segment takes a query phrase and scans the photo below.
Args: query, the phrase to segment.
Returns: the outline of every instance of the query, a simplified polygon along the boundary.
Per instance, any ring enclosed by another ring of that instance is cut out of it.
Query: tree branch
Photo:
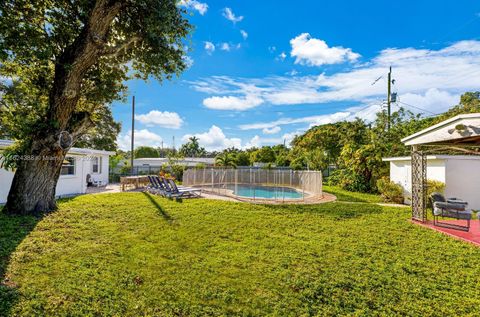
[[[142,40],[142,37],[138,36],[136,36],[125,42],[114,47],[109,47],[105,49],[102,55],[106,57],[120,57],[124,55],[133,45]]]
[[[72,137],[75,141],[89,130],[89,129],[94,127],[95,125],[91,118],[89,113],[87,112],[79,112],[74,115],[70,121],[70,128],[71,132],[70,133]]]

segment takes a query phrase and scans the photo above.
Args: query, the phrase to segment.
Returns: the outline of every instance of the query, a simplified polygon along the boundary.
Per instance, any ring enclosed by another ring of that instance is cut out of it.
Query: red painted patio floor
[[[433,225],[433,221],[429,221],[425,223],[421,223],[419,222],[413,221],[413,223],[426,227],[450,236],[454,238],[468,242],[480,247],[480,221],[471,219],[470,228],[468,232],[436,226]],[[457,220],[443,220],[442,222],[450,223],[455,224],[465,225],[467,221]]]

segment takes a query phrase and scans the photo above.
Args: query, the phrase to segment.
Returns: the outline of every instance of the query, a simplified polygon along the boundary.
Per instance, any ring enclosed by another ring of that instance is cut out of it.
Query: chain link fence
[[[201,188],[204,192],[209,192],[225,196],[231,196],[242,200],[286,202],[294,202],[319,199],[323,198],[322,185],[322,172],[316,171],[296,171],[288,169],[236,168],[206,168],[204,169],[189,169],[184,172],[183,179],[183,185]]]

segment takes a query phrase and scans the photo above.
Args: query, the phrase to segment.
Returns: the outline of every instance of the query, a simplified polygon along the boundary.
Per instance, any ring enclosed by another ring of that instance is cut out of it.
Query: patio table
[[[121,177],[120,180],[121,186],[121,190],[124,191],[126,186],[132,185],[137,189],[141,187],[144,187],[149,184],[149,181],[147,176],[129,176],[125,177]]]

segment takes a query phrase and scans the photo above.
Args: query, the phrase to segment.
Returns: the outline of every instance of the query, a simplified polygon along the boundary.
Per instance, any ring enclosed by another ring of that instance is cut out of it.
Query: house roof
[[[480,160],[480,156],[468,155],[427,155],[426,158],[428,160]],[[408,156],[403,156],[405,157],[392,157],[382,158],[382,161],[386,162],[399,161],[410,161],[412,157]]]
[[[409,136],[401,140],[406,146],[415,145],[480,145],[480,113],[474,113],[470,114],[465,114],[459,115],[439,123]],[[460,127],[465,127],[464,130],[457,129]]]
[[[68,153],[68,154],[87,155],[113,155],[116,153],[112,151],[97,150],[93,149],[82,148],[78,148],[72,147]],[[4,140],[0,139],[0,149],[5,148],[13,144],[14,142],[15,141],[9,140]]]
[[[177,161],[181,164],[194,164],[194,165],[199,163],[210,164],[214,164],[215,162],[215,158],[200,158],[197,157],[193,158],[184,158]],[[168,158],[140,158],[134,160],[134,165],[152,164],[152,165],[165,163],[168,162]]]

